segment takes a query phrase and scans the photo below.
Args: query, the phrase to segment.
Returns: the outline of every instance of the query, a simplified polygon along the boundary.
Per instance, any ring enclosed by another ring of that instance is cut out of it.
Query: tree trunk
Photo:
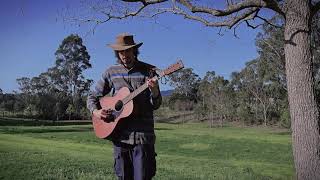
[[[302,180],[313,180],[320,179],[320,141],[319,118],[319,113],[315,96],[314,85],[314,78],[312,74],[312,64],[310,42],[310,9],[308,0],[293,0],[287,1],[286,8],[285,41],[286,68],[288,92],[288,96],[292,126],[292,136],[294,160],[296,171],[297,179]]]
[[[265,104],[261,105],[263,106],[263,110],[264,122],[264,126],[267,127],[267,109]]]
[[[222,129],[224,122],[225,118],[226,120],[226,115],[223,115],[220,126]]]
[[[210,128],[213,128],[213,112],[211,112],[210,115],[210,120],[211,118],[210,124]]]

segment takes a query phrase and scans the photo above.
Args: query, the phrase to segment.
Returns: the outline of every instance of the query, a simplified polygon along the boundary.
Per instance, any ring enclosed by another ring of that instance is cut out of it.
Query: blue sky
[[[229,78],[232,72],[241,70],[246,62],[257,57],[256,46],[255,48],[254,40],[258,30],[253,30],[242,25],[237,29],[237,33],[240,39],[234,37],[232,31],[224,33],[224,36],[217,35],[219,29],[215,28],[208,28],[197,22],[189,21],[177,16],[169,15],[163,15],[158,18],[158,23],[135,18],[123,21],[114,21],[98,26],[94,34],[88,34],[90,27],[86,26],[73,26],[67,23],[63,22],[60,14],[61,10],[68,6],[76,9],[79,5],[76,0],[70,0],[66,1],[58,0],[54,1],[48,0],[2,0],[0,3],[0,48],[1,56],[0,60],[1,64],[0,69],[0,88],[5,92],[11,92],[19,89],[15,79],[22,77],[33,77],[38,75],[54,65],[55,59],[54,53],[64,38],[72,33],[78,34],[83,38],[84,44],[87,48],[90,55],[93,67],[85,72],[85,76],[96,81],[107,66],[114,64],[115,60],[113,51],[105,45],[114,42],[115,36],[120,33],[125,32],[131,33],[135,35],[135,41],[144,43],[140,49],[140,60],[153,64],[161,68],[164,68],[173,63],[178,59],[182,59],[186,67],[193,68],[195,73],[203,77],[207,71],[214,71],[219,75]],[[171,88],[167,85],[161,85],[163,91]]]

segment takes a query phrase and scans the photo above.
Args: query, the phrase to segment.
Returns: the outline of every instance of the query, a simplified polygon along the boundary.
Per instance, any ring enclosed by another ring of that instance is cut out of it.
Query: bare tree
[[[89,3],[90,9],[101,14],[94,17],[102,17],[102,19],[86,18],[82,22],[92,22],[96,24],[104,23],[112,19],[122,19],[139,15],[143,16],[154,17],[160,14],[167,13],[171,13],[182,16],[187,19],[198,21],[209,27],[226,27],[235,31],[239,24],[245,23],[250,27],[255,28],[259,26],[252,24],[252,20],[259,19],[268,23],[268,17],[261,16],[261,9],[267,9],[272,10],[281,16],[285,23],[284,27],[286,68],[288,96],[293,135],[292,133],[294,158],[296,173],[298,179],[320,179],[320,142],[319,113],[314,90],[315,85],[312,70],[312,56],[310,43],[311,35],[311,23],[313,18],[320,8],[320,2],[317,0],[226,0],[226,5],[224,9],[220,9],[214,6],[218,3],[201,1],[181,0],[110,0],[97,4]]]

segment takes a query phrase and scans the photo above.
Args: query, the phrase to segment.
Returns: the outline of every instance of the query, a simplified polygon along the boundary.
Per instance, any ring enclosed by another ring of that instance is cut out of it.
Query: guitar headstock
[[[160,73],[160,76],[170,75],[171,74],[183,68],[184,68],[184,64],[183,64],[182,60],[177,61],[175,64],[173,64],[171,65]]]

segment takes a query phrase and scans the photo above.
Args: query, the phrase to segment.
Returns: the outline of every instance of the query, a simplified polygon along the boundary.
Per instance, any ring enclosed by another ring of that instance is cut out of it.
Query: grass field
[[[178,125],[157,123],[156,128],[157,140],[156,144],[157,154],[157,174],[154,179],[172,180],[181,179],[235,179],[239,180],[260,179],[294,179],[293,160],[291,146],[290,134],[269,129],[259,128],[240,128],[236,127],[208,128],[200,124],[188,124]],[[110,142],[95,138],[90,125],[74,125],[68,126],[0,126],[0,179],[97,179],[116,179],[113,173],[113,166],[112,147]]]

